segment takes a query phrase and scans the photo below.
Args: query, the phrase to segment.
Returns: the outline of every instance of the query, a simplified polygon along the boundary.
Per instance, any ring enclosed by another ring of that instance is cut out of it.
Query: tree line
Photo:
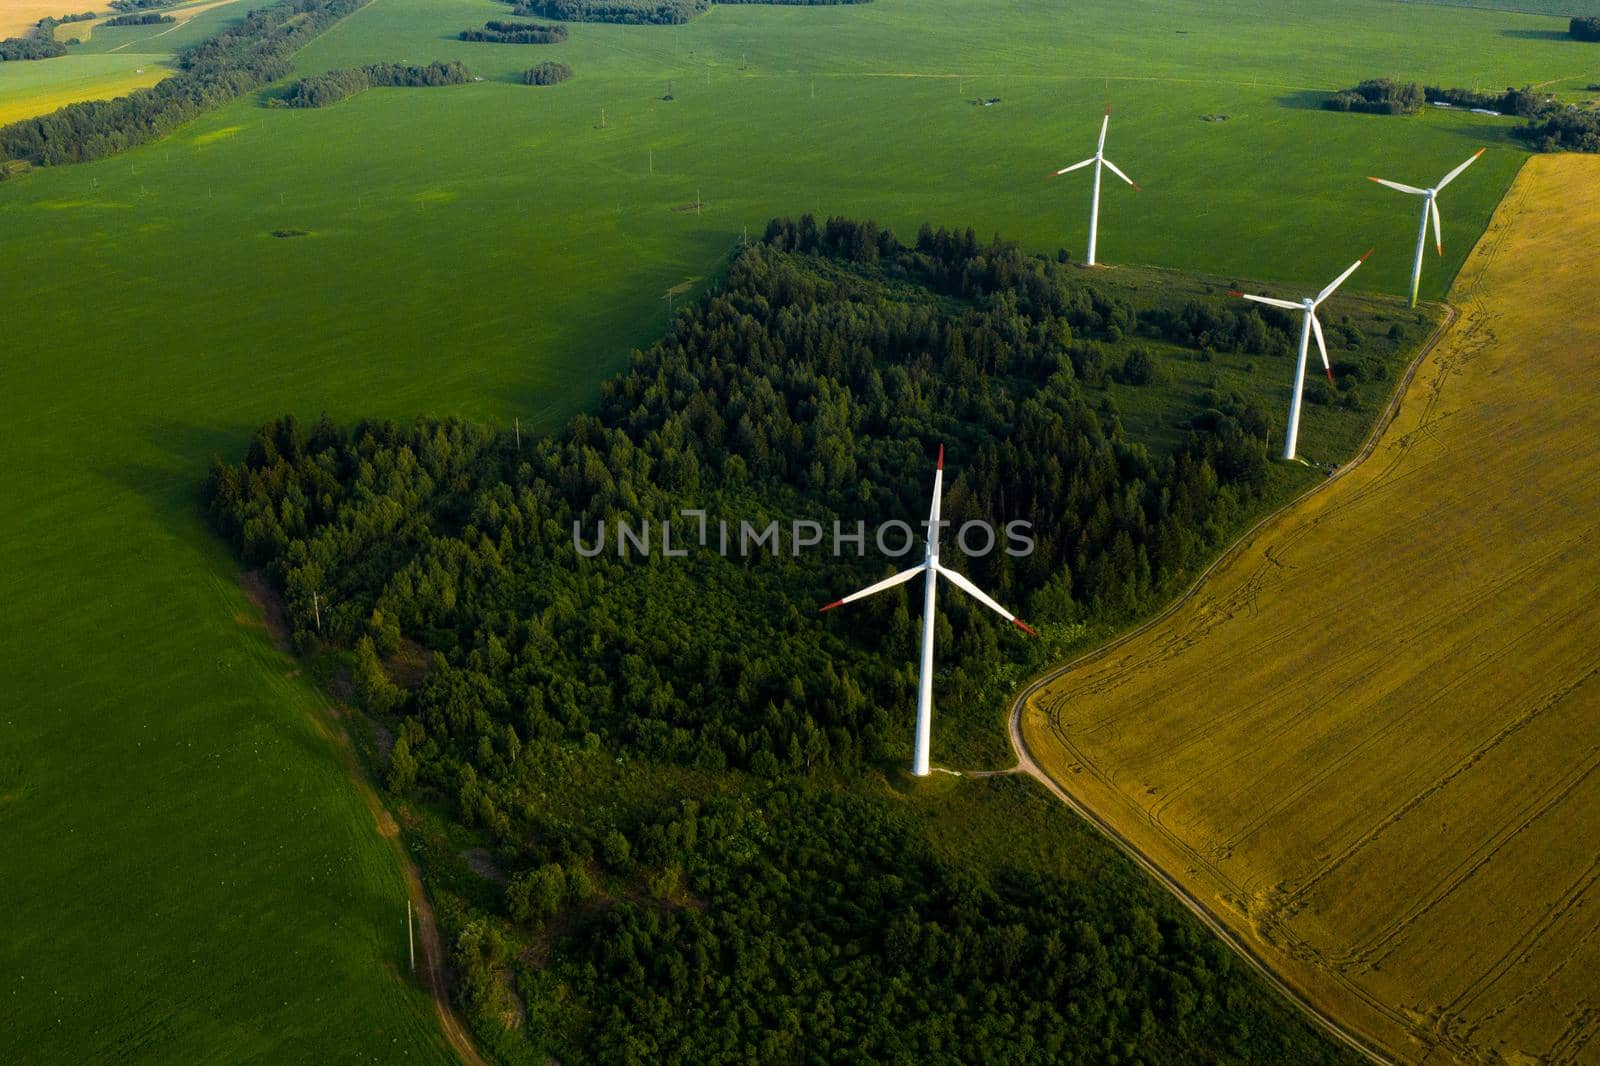
[[[1575,39],[1588,42],[1600,42],[1600,17],[1572,17],[1569,26],[1569,35]]]
[[[709,0],[513,0],[513,10],[515,15],[551,18],[566,21],[595,22],[629,24],[684,24],[709,9]]]
[[[358,68],[337,69],[300,79],[289,85],[284,94],[271,100],[271,106],[295,108],[312,108],[328,106],[373,87],[425,87],[466,84],[473,76],[459,61],[436,61],[426,65],[409,65],[393,63],[374,64]]]
[[[461,30],[460,39],[464,41],[516,44],[538,44],[559,43],[567,40],[569,32],[566,26],[559,24],[520,23],[501,20],[491,20],[481,29]]]
[[[177,21],[174,16],[157,11],[145,11],[147,12],[125,14],[112,17],[106,20],[102,25],[110,27],[134,26],[173,23]]]
[[[248,12],[241,21],[178,53],[176,74],[152,86],[112,100],[76,103],[44,116],[22,120],[0,128],[0,161],[24,160],[39,166],[94,160],[155,139],[206,110],[289,74],[291,56],[303,45],[343,17],[363,6],[369,0],[281,0],[274,4]]]
[[[870,221],[778,219],[731,263],[725,280],[605,387],[597,410],[536,441],[454,420],[305,426],[287,417],[261,427],[242,462],[212,465],[212,515],[220,531],[280,590],[297,646],[329,645],[348,655],[352,698],[394,738],[383,772],[397,795],[425,797],[485,839],[515,871],[503,893],[460,910],[445,897],[440,913],[455,940],[463,1003],[481,1033],[569,1061],[741,1061],[745,1053],[942,1061],[991,1055],[1082,1062],[1272,1057],[1257,1041],[1292,1039],[1274,1025],[1241,1026],[1246,983],[1216,946],[1187,927],[1065,882],[943,861],[883,803],[830,784],[905,760],[917,627],[911,586],[820,625],[812,608],[884,575],[891,564],[876,556],[578,557],[573,526],[672,519],[675,539],[695,536],[685,510],[738,519],[812,518],[825,528],[926,514],[930,456],[942,441],[951,459],[943,512],[950,522],[1035,520],[1036,551],[953,563],[1046,628],[1133,617],[1180,589],[1242,522],[1265,487],[1268,414],[1236,396],[1218,396],[1171,455],[1153,456],[1086,395],[1073,353],[1092,350],[1129,373],[1154,373],[1130,338],[1157,329],[1208,344],[1287,348],[1280,326],[1216,301],[1166,313],[1002,240],[924,226],[911,245]],[[948,718],[991,705],[993,671],[1029,651],[978,607],[950,598],[939,618],[941,707]],[[606,790],[614,818],[564,813],[555,797],[593,786],[617,759],[696,782],[687,804],[664,813]],[[394,670],[401,653],[427,664],[419,677]]]

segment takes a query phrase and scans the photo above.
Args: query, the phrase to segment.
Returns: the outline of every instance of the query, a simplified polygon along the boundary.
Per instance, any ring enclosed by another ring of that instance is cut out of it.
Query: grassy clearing
[[[1592,849],[1572,846],[1600,825],[1600,764],[1590,736],[1600,691],[1590,637],[1600,616],[1590,593],[1600,576],[1590,542],[1600,482],[1590,431],[1599,412],[1592,387],[1600,318],[1586,294],[1600,237],[1600,159],[1541,156],[1527,167],[1456,287],[1464,319],[1422,366],[1394,423],[1367,464],[1273,524],[1178,611],[1132,641],[1065,674],[1031,702],[1024,720],[1028,744],[1064,785],[1144,849],[1314,998],[1407,1061],[1438,1054],[1467,1060],[1578,1061],[1596,1034],[1591,981],[1600,957],[1592,916],[1600,875]]]
[[[1313,96],[1378,72],[1493,86],[1582,74],[1569,43],[1508,32],[1555,27],[1555,20],[1358,0],[1261,11],[1176,0],[1146,5],[889,1],[844,8],[719,8],[686,28],[584,26],[536,55],[572,64],[574,80],[542,91],[513,84],[534,50],[453,41],[458,30],[506,13],[492,0],[379,0],[302,53],[298,74],[371,62],[461,59],[487,81],[428,93],[374,91],[323,112],[279,113],[240,99],[158,143],[98,163],[38,172],[0,186],[0,253],[18,284],[5,288],[7,460],[0,468],[7,609],[0,621],[0,827],[9,859],[0,886],[0,1059],[203,1059],[428,1058],[438,1047],[422,994],[398,980],[400,875],[303,713],[318,697],[266,643],[197,510],[207,457],[237,453],[260,419],[285,410],[337,419],[450,413],[544,429],[593,401],[600,381],[663,325],[666,289],[714,276],[742,228],[805,209],[875,217],[908,232],[926,218],[1015,235],[1032,248],[1083,247],[1089,189],[1042,175],[1088,152],[1104,99],[1115,99],[1114,156],[1148,192],[1107,191],[1101,249],[1106,259],[1319,285],[1371,243],[1380,251],[1354,285],[1402,291],[1415,223],[1410,207],[1360,179],[1368,172],[1427,177],[1486,142],[1493,150],[1447,194],[1445,261],[1430,263],[1424,291],[1438,296],[1524,158],[1493,119],[1434,113],[1411,122],[1321,113]],[[166,52],[240,9],[216,8],[144,47]],[[277,229],[310,231],[316,239],[274,240]],[[116,47],[108,30],[84,50]],[[704,212],[673,211],[703,194]]]

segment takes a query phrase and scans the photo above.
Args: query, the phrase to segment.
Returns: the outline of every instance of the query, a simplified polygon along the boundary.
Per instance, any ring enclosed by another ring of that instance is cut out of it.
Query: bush
[[[1521,89],[1507,88],[1503,93],[1489,93],[1465,89],[1450,89],[1430,86],[1425,89],[1426,99],[1430,102],[1447,103],[1457,107],[1485,109],[1522,117],[1531,117],[1545,113],[1558,105],[1552,95],[1538,92],[1531,87]]]
[[[1573,17],[1569,27],[1569,34],[1577,40],[1591,42],[1600,42],[1600,17]]]
[[[1541,120],[1532,120],[1525,126],[1513,130],[1513,135],[1529,143],[1534,150],[1546,152],[1567,151],[1600,153],[1600,112],[1562,111]]]
[[[567,64],[556,62],[544,62],[525,71],[523,77],[524,84],[531,85],[553,85],[570,79],[572,75],[572,69]]]
[[[1126,357],[1117,375],[1118,379],[1123,385],[1144,386],[1157,382],[1160,378],[1159,369],[1148,350],[1142,347],[1136,347]]]

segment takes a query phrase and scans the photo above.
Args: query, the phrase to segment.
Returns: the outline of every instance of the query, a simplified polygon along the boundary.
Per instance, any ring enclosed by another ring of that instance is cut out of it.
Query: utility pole
[[[518,451],[520,452],[520,417],[516,417],[515,422],[516,446]]]
[[[607,128],[607,123],[605,109],[602,107],[600,114],[600,119],[599,128],[603,129]]]
[[[697,217],[702,211],[702,202],[700,190],[697,187],[697,193],[695,205]]]
[[[654,172],[653,161],[653,149],[648,149],[648,171],[652,176]]]
[[[318,632],[321,633],[322,629],[320,621],[320,617],[319,596],[318,592],[314,589],[313,596],[314,615]]]
[[[407,903],[408,948],[410,962],[410,968],[413,973],[415,972],[415,952],[412,913],[412,905],[408,896]]]

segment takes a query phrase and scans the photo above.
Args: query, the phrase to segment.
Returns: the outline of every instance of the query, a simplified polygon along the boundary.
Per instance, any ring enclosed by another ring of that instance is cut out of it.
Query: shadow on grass
[[[1325,101],[1331,97],[1331,93],[1316,91],[1298,91],[1276,97],[1276,103],[1282,107],[1299,110],[1321,110]]]
[[[1507,29],[1499,31],[1501,36],[1528,40],[1543,40],[1559,41],[1574,40],[1568,31],[1560,30]]]

